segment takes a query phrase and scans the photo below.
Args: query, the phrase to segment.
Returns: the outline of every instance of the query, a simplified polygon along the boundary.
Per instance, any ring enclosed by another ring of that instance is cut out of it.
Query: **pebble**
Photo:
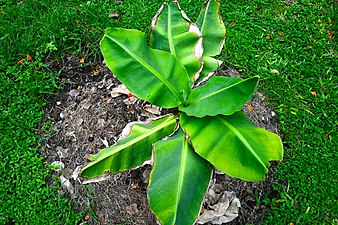
[[[75,97],[79,95],[79,91],[76,89],[74,89],[70,91],[69,94],[71,96]]]

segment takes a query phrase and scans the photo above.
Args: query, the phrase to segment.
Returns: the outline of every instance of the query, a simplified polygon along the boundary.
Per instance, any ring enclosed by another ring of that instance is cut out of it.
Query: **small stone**
[[[105,120],[103,119],[98,119],[97,123],[99,127],[104,127],[105,125]]]
[[[276,115],[276,114],[273,110],[271,113],[272,117],[275,117]]]
[[[56,105],[58,105],[58,106],[62,104],[59,100],[58,102],[57,100]]]
[[[84,109],[88,110],[92,105],[91,103],[85,103],[83,106]]]
[[[70,96],[75,97],[79,95],[80,94],[78,90],[76,89],[74,89],[70,91],[69,94]]]
[[[79,126],[83,123],[83,119],[81,118],[77,118],[76,120],[76,124]]]

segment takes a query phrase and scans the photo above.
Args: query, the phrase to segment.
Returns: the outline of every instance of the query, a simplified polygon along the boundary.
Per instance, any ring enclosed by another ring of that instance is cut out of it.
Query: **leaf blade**
[[[239,78],[215,77],[211,77],[205,85],[196,88],[192,90],[186,102],[187,106],[182,105],[178,108],[190,116],[202,117],[205,116],[214,116],[219,114],[226,115],[230,115],[237,111],[241,110],[247,101],[249,101],[252,97],[258,81],[258,76],[243,80]]]
[[[168,3],[164,3],[154,18],[152,22],[150,33],[150,46],[153,48],[163,50],[169,52],[180,60],[185,67],[192,81],[199,76],[199,74],[202,64],[200,60],[203,52],[201,34],[198,28],[186,15],[177,2]]]
[[[174,132],[176,125],[176,118],[173,116],[167,116],[156,120],[155,120],[148,124],[134,124],[128,137],[125,138],[117,142],[114,146],[102,149],[99,153],[91,157],[92,162],[87,165],[82,169],[81,174],[82,175],[90,178],[102,175],[104,172],[109,171],[114,173],[136,167],[140,165],[145,161],[150,159],[152,154],[152,143]]]
[[[145,35],[141,31],[116,28],[108,28],[100,44],[103,55],[107,65],[112,71],[118,79],[122,81],[129,90],[137,97],[144,99],[157,106],[167,108],[176,107],[185,101],[186,96],[190,91],[190,84],[189,77],[183,65],[173,56],[166,52],[149,48],[147,45]]]
[[[154,147],[155,155],[155,162],[153,170],[151,173],[148,194],[149,204],[152,210],[160,221],[164,224],[168,225],[181,224],[193,224],[198,215],[202,201],[210,180],[211,174],[211,169],[208,163],[194,152],[191,146],[186,139],[182,130],[179,130],[175,135],[164,141],[156,142]]]
[[[201,11],[199,16],[195,24],[200,28],[202,34],[203,40],[203,50],[204,48],[203,56],[203,60],[204,64],[203,69],[197,81],[200,81],[210,73],[213,72],[214,65],[214,61],[210,60],[209,58],[219,55],[223,47],[226,33],[226,30],[220,14],[220,4],[218,0],[208,0]]]
[[[187,132],[190,138],[196,152],[211,163],[218,169],[231,176],[249,181],[258,181],[264,179],[270,160],[281,160],[283,157],[283,147],[279,136],[263,129],[255,127],[241,111],[229,116],[221,116],[197,118],[198,117],[190,117],[182,112],[180,120],[182,128]],[[207,138],[208,142],[203,141]]]

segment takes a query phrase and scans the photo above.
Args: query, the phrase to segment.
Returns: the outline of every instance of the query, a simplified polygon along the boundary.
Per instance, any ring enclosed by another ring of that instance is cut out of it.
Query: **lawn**
[[[278,115],[285,151],[284,160],[278,165],[274,187],[279,193],[276,199],[265,198],[263,202],[271,207],[270,214],[264,223],[269,224],[338,224],[337,164],[338,86],[337,36],[338,16],[336,1],[258,1],[229,1],[221,0],[221,13],[227,29],[227,37],[221,57],[225,66],[236,69],[245,77],[260,75],[259,91],[265,94]],[[111,26],[137,29],[147,32],[151,20],[162,2],[154,0],[124,1],[84,1],[72,0],[68,2],[44,0],[19,1],[0,0],[0,143],[1,162],[0,167],[0,225],[10,221],[17,224],[77,224],[83,218],[83,213],[75,213],[70,200],[60,192],[60,185],[57,179],[51,184],[51,174],[44,161],[38,154],[38,146],[49,127],[39,127],[43,116],[43,108],[49,98],[56,92],[58,87],[57,76],[45,66],[49,61],[61,58],[67,53],[82,55],[85,58],[101,58],[98,43],[102,36],[105,28]],[[180,0],[181,5],[192,20],[196,20],[203,1]],[[108,16],[114,12],[118,14],[117,18]],[[28,53],[33,59],[27,58]]]

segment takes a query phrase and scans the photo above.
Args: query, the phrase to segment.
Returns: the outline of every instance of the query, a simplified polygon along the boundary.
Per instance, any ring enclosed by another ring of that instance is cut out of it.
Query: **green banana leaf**
[[[191,85],[191,80],[184,67],[176,57],[167,52],[149,48],[146,41],[145,34],[139,31],[126,29],[114,28],[107,28],[101,43],[101,48],[106,64],[120,81],[136,96],[160,107],[167,108],[172,108],[178,106],[185,101],[186,97],[189,93]]]
[[[117,142],[114,146],[102,149],[99,153],[89,158],[92,162],[85,166],[81,172],[81,176],[92,178],[97,176],[101,176],[104,172],[109,171],[115,173],[137,167],[147,160],[151,159],[152,153],[152,144],[156,141],[174,132],[177,124],[176,121],[176,117],[172,116],[167,116],[153,121],[149,124],[134,124],[131,129],[129,136]]]
[[[204,63],[203,69],[197,81],[200,81],[210,73],[214,71],[210,68],[214,68],[214,64],[212,65],[207,65],[214,62],[206,59],[209,57],[213,57],[219,55],[223,47],[225,38],[226,30],[220,14],[220,4],[218,0],[208,0],[205,4],[195,24],[199,27],[202,34],[203,42],[203,50],[204,50],[202,59]]]
[[[156,142],[154,147],[155,155],[155,160],[153,169],[150,176],[148,191],[148,197],[150,208],[163,225],[180,225],[193,224],[199,213],[204,196],[208,187],[212,172],[208,162],[195,153],[191,146],[186,139],[181,128],[174,136],[170,137],[166,140]]]
[[[207,80],[208,77],[214,74],[214,71],[218,69],[219,65],[219,61],[212,57],[207,56],[203,56],[202,58],[203,64],[203,68],[201,72],[200,71],[200,75],[196,81],[198,82],[196,83],[203,81],[204,77]]]
[[[184,112],[190,116],[203,117],[208,115],[212,116],[220,114],[225,115],[230,115],[237,111],[241,110],[247,101],[251,99],[258,81],[258,76],[253,77],[248,79],[221,77],[215,77],[210,78],[206,83],[206,84],[193,89],[187,99],[186,106],[183,105],[179,106],[179,110]]]
[[[281,160],[283,156],[283,149],[281,140],[279,136],[264,129],[255,127],[243,112],[237,112],[232,115],[226,116],[205,117],[201,118],[187,116],[183,112],[180,117],[180,124],[190,137],[190,139],[196,152],[211,163],[218,169],[227,174],[234,177],[249,181],[259,181],[264,179],[269,166],[269,160]]]
[[[168,3],[164,3],[152,21],[150,40],[150,47],[166,51],[177,57],[185,67],[193,83],[195,77],[198,78],[202,64],[201,59],[203,52],[201,34],[197,26],[190,21],[177,2]]]

